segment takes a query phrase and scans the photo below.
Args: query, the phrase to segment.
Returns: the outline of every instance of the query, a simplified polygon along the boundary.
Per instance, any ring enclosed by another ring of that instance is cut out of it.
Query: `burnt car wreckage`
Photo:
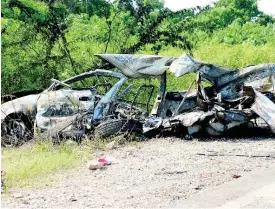
[[[142,89],[148,88],[152,92],[155,88],[150,85],[141,85],[136,93],[131,103],[123,100],[123,96],[131,91],[132,85],[130,85],[126,88],[122,88],[128,78],[121,73],[105,70],[97,69],[97,70],[84,73],[63,81],[52,79],[52,83],[50,87],[40,93],[26,96],[2,103],[1,112],[1,133],[3,137],[2,144],[11,145],[17,145],[28,139],[32,138],[32,136],[37,137],[49,138],[56,140],[62,137],[72,137],[76,139],[80,139],[85,135],[94,132],[96,126],[100,132],[100,127],[104,127],[102,134],[107,136],[119,131],[129,131],[130,128],[141,132],[143,126],[139,121],[146,116],[146,112],[140,110],[134,106],[136,103],[148,107],[150,96],[145,103],[138,103],[136,100]],[[107,124],[101,125],[104,121],[113,121],[108,130]]]
[[[271,133],[275,133],[275,84],[274,80],[275,72],[275,64],[266,64],[251,66],[236,70],[227,69],[193,59],[190,55],[184,55],[179,58],[141,55],[98,55],[112,64],[122,71],[123,74],[129,77],[140,78],[151,76],[159,77],[161,81],[159,94],[157,97],[150,116],[143,121],[143,134],[153,135],[165,132],[178,134],[189,137],[196,136],[220,136],[225,134],[236,127],[247,128],[256,128],[263,125]],[[197,77],[191,84],[187,92],[166,92],[166,72],[169,68],[177,77],[190,73],[196,73]],[[203,87],[202,79],[210,84],[210,87]],[[190,90],[194,82],[196,85],[196,91]]]
[[[68,137],[81,138],[86,135],[96,133],[103,138],[119,132],[135,132],[150,136],[166,132],[171,133],[179,133],[184,136],[220,136],[237,127],[253,128],[258,127],[257,121],[262,120],[271,134],[275,132],[275,84],[274,80],[275,72],[275,64],[265,64],[247,67],[235,70],[223,68],[196,60],[187,54],[178,58],[148,55],[99,54],[97,56],[115,66],[120,72],[105,70],[97,70],[84,73],[64,81],[52,80],[52,85],[43,92],[11,100],[2,104],[1,115],[2,137],[10,144],[17,144],[24,139],[28,138],[28,130],[34,130],[34,136],[41,134],[49,138]],[[190,73],[198,74],[186,92],[166,92],[166,77],[168,68],[178,77]],[[133,84],[126,86],[126,79],[131,78],[147,78],[154,77],[159,78],[160,82],[159,91],[150,114],[149,109],[151,98],[155,89],[153,85],[141,85],[136,91],[132,99],[128,100],[122,99],[133,91]],[[136,101],[143,89],[148,89],[148,95],[145,102]],[[206,81],[210,86],[204,87],[202,81]],[[193,85],[197,86],[195,90],[191,90]],[[145,111],[137,106],[144,106]],[[99,82],[99,78],[103,78],[103,82]],[[88,80],[94,77],[94,81]]]

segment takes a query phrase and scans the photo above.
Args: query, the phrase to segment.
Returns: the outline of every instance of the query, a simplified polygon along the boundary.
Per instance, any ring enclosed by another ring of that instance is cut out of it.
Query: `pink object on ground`
[[[104,166],[112,164],[111,163],[111,161],[109,161],[104,158],[100,158],[99,160],[98,158],[98,162],[104,163],[103,164]]]

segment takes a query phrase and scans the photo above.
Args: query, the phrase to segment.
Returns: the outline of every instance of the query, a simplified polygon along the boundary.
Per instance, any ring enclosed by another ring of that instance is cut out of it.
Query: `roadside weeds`
[[[127,139],[124,135],[118,136],[103,140],[99,139],[94,140],[86,139],[79,144],[71,140],[64,141],[58,144],[55,144],[48,140],[41,140],[34,142],[27,143],[20,147],[6,148],[2,148],[2,168],[7,172],[4,179],[7,193],[9,189],[23,187],[35,186],[37,187],[48,184],[52,181],[50,175],[63,170],[68,170],[76,167],[82,163],[86,162],[94,158],[94,154],[99,151],[108,152],[106,151],[126,145],[141,146],[138,142]],[[109,147],[108,144],[115,142],[116,146],[114,147]]]

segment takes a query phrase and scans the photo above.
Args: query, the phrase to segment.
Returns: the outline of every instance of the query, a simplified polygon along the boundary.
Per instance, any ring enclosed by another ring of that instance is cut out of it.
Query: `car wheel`
[[[141,133],[142,131],[142,126],[141,122],[138,121],[133,119],[110,119],[98,125],[95,129],[95,136],[101,138],[106,138],[110,136],[115,135],[120,133],[124,133],[128,132],[133,133]]]
[[[3,137],[3,139],[2,139],[5,146],[18,146],[20,145],[30,137],[28,136],[29,130],[26,125],[22,119],[18,118],[19,119],[10,119],[4,123],[6,124],[1,127],[3,128],[2,133],[4,132]]]

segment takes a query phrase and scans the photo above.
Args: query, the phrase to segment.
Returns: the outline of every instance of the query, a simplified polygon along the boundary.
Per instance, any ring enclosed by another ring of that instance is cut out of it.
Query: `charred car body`
[[[160,78],[161,82],[159,95],[157,97],[151,115],[143,123],[143,132],[156,134],[160,132],[176,132],[188,136],[220,136],[228,132],[235,127],[248,128],[256,128],[260,126],[267,126],[270,132],[275,132],[275,84],[274,80],[275,72],[275,64],[263,64],[235,70],[224,68],[196,60],[188,55],[184,55],[179,58],[141,55],[98,55],[119,68],[125,75],[137,78],[152,76],[156,76]],[[178,77],[190,73],[198,74],[186,92],[166,92],[166,72],[168,68]],[[211,87],[204,87],[202,82],[203,80],[209,83]],[[191,90],[192,85],[196,84],[196,90]],[[261,123],[257,125],[257,121]]]
[[[257,125],[253,120],[263,119],[271,132],[275,132],[275,105],[274,86],[275,64],[267,64],[252,66],[237,70],[227,69],[193,59],[190,55],[184,55],[179,58],[148,55],[100,54],[98,56],[119,69],[122,73],[105,70],[97,70],[88,72],[63,81],[52,80],[52,85],[41,93],[27,96],[12,100],[2,104],[1,122],[2,126],[2,136],[5,136],[8,143],[17,144],[20,140],[28,138],[28,130],[34,129],[35,135],[42,133],[48,137],[66,136],[80,138],[85,134],[97,132],[100,136],[105,137],[118,132],[131,130],[141,132],[143,123],[143,133],[153,135],[164,131],[181,133],[188,136],[204,135],[219,136],[227,132],[232,128],[241,126],[256,127]],[[137,90],[132,99],[128,101],[122,98],[131,92],[133,85],[126,85],[126,79],[131,78],[147,78],[156,76],[160,81],[160,88],[149,117],[150,100],[155,88],[151,85],[143,85]],[[166,92],[166,72],[169,68],[177,77],[190,73],[198,74],[186,92]],[[141,103],[137,101],[138,95],[142,93],[142,89],[149,89],[146,102]],[[203,80],[209,83],[211,87],[203,87]],[[137,108],[137,104],[144,105],[144,109]],[[192,85],[196,85],[196,90],[192,90]]]
[[[146,115],[146,111],[142,111],[135,107],[138,95],[142,92],[142,89],[149,88],[151,92],[155,87],[148,85],[141,85],[138,90],[134,95],[134,99],[129,102],[122,99],[128,93],[134,85],[125,86],[127,78],[121,73],[105,70],[98,70],[87,72],[71,78],[64,81],[52,80],[52,84],[49,88],[38,94],[30,95],[15,99],[2,104],[1,111],[2,111],[1,118],[2,133],[4,143],[14,145],[20,144],[22,141],[30,139],[32,136],[37,137],[41,134],[42,137],[57,139],[61,136],[66,137],[81,138],[86,134],[94,132],[95,127],[98,127],[98,132],[105,137],[120,131],[128,131],[130,130],[141,131],[143,126],[139,123]],[[146,103],[138,103],[141,105],[148,106],[151,97],[148,97]],[[110,119],[113,123],[108,123]]]

